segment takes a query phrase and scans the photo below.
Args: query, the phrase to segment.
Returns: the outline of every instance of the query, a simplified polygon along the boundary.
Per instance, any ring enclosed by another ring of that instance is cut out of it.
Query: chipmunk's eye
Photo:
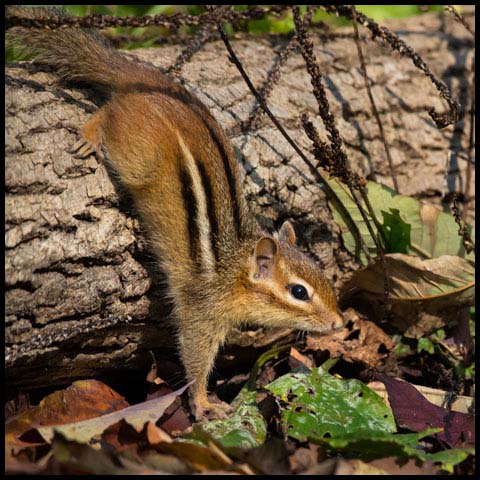
[[[293,297],[299,300],[305,301],[309,300],[309,296],[306,288],[302,285],[298,284],[293,284],[295,285],[291,285],[288,287]]]

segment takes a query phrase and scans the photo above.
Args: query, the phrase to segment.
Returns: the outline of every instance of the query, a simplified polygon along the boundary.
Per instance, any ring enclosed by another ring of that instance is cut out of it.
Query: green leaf
[[[434,352],[434,345],[430,339],[426,337],[423,337],[418,340],[417,348],[417,352],[419,353],[423,351],[425,351],[429,353],[429,354],[433,354]]]
[[[303,441],[307,439],[320,441],[326,437],[340,437],[347,431],[353,434],[380,432],[394,432],[396,428],[392,413],[378,394],[356,379],[346,380],[339,379],[320,369],[314,369],[311,374],[295,373],[285,375],[277,379],[265,387],[281,400],[288,403],[282,414],[282,422],[288,435]]]
[[[440,464],[441,468],[449,473],[453,473],[453,467],[463,461],[470,455],[475,455],[475,448],[458,448],[446,450],[434,453],[430,453],[423,450],[419,442],[424,438],[442,429],[429,429],[423,432],[407,434],[381,433],[377,432],[367,437],[357,437],[350,435],[346,435],[342,438],[325,439],[324,443],[334,450],[340,450],[343,455],[358,458],[367,461],[392,456],[405,459],[410,458],[418,459],[423,462],[429,461]]]
[[[255,399],[256,391],[249,391],[244,387],[233,402],[238,406],[233,413],[227,418],[214,420],[204,423],[196,424],[190,437],[202,441],[213,439],[226,453],[254,448],[264,443],[266,438],[266,423],[257,406]]]
[[[411,226],[401,219],[399,209],[390,208],[391,214],[383,210],[381,211],[384,220],[381,228],[382,232],[382,236],[386,241],[386,253],[406,253],[410,247],[410,240]]]
[[[420,433],[402,434],[395,433],[396,428],[392,413],[379,396],[360,381],[339,379],[320,368],[312,370],[312,374],[296,373],[287,374],[275,380],[265,387],[276,396],[281,406],[281,420],[284,430],[290,437],[303,441],[311,441],[324,444],[329,449],[336,451],[341,450],[343,455],[359,458],[365,461],[392,456],[400,458],[414,458],[424,461],[432,461],[440,464],[443,469],[451,472],[454,466],[474,453],[474,448],[456,449],[434,453],[425,452],[419,442],[425,437],[441,431],[438,427]]]
[[[458,226],[451,214],[445,213],[436,207],[422,204],[414,198],[402,195],[398,195],[391,189],[383,185],[372,182],[367,182],[367,196],[377,219],[381,219],[384,212],[390,212],[395,217],[384,220],[384,226],[387,232],[393,228],[405,238],[392,248],[401,248],[405,247],[407,234],[405,225],[410,225],[410,240],[405,253],[420,255],[426,258],[434,258],[444,255],[455,255],[473,260],[475,256],[473,252],[467,255],[461,238],[458,234]],[[369,251],[374,255],[376,254],[375,244],[347,186],[335,178],[326,179],[351,217]],[[330,202],[330,206],[334,219],[340,227],[345,247],[352,253],[357,252],[358,246],[351,231],[352,225],[334,202]],[[367,263],[365,255],[362,251],[359,258],[363,263]],[[373,220],[366,210],[368,220],[374,226]],[[474,229],[469,229],[470,236],[474,237]]]

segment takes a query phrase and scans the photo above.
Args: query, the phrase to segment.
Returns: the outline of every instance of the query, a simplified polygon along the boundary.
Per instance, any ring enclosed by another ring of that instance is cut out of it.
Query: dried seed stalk
[[[6,29],[17,26],[29,28],[48,28],[52,29],[69,27],[82,28],[96,28],[100,29],[112,27],[139,27],[160,26],[171,29],[177,29],[184,25],[197,26],[208,24],[214,25],[219,22],[235,22],[262,18],[267,14],[278,16],[289,7],[285,5],[274,5],[267,7],[258,6],[241,12],[237,12],[232,10],[208,12],[198,15],[191,15],[179,13],[170,14],[147,15],[139,17],[132,16],[122,17],[107,15],[91,14],[83,17],[58,15],[52,13],[50,17],[45,19],[29,18],[7,12],[6,19]]]
[[[352,226],[352,232],[359,246],[367,257],[368,261],[371,261],[371,256],[358,230],[358,228],[354,223],[345,207],[340,201],[335,193],[325,180],[322,175],[285,130],[267,106],[265,101],[260,95],[252,83],[235,53],[231,45],[227,36],[223,30],[222,25],[218,23],[217,28],[229,54],[230,61],[236,66],[247,85],[254,96],[276,127],[296,152],[309,168],[316,181],[322,186],[326,194],[335,205],[341,210],[346,219],[350,218],[350,223]],[[212,5],[208,8],[215,8]]]
[[[382,140],[387,158],[389,166],[390,173],[396,193],[399,193],[399,189],[397,179],[393,167],[393,163],[388,145],[386,140],[384,131],[371,89],[366,66],[362,50],[359,39],[359,35],[357,21],[357,13],[355,7],[352,6],[353,19],[354,37],[357,49],[365,85],[370,102],[373,114],[376,120]]]
[[[380,26],[370,18],[357,11],[357,20],[363,25],[371,31],[372,39],[378,38],[390,45],[392,49],[397,51],[402,55],[411,59],[414,65],[422,71],[427,76],[437,89],[440,95],[449,105],[450,111],[442,114],[437,113],[433,107],[429,109],[428,113],[439,129],[443,128],[455,122],[459,119],[460,106],[458,102],[453,99],[447,86],[432,73],[427,65],[418,53],[417,53],[394,33],[384,26]],[[327,12],[341,15],[353,20],[353,12],[352,7],[345,5],[326,5],[322,6]]]
[[[475,250],[475,244],[472,239],[468,231],[466,223],[463,221],[459,206],[458,205],[458,200],[457,195],[458,194],[454,193],[452,203],[452,212],[456,222],[459,227],[458,234],[462,237],[465,250],[469,253]]]
[[[333,115],[330,110],[328,100],[323,86],[322,77],[313,49],[313,45],[307,34],[306,30],[300,16],[300,9],[296,6],[292,6],[293,16],[296,29],[297,40],[309,74],[310,74],[313,92],[319,107],[319,114],[329,135],[331,154],[334,159],[334,163],[329,166],[333,171],[334,176],[338,176],[349,188],[351,194],[358,208],[374,242],[379,255],[383,256],[383,247],[372,227],[365,211],[358,198],[355,190],[358,190],[372,219],[376,225],[378,232],[383,232],[368,199],[365,187],[365,181],[350,170],[347,157],[342,147],[342,141],[335,124]],[[321,150],[321,145],[317,145],[316,148]]]
[[[462,15],[460,15],[453,5],[448,5],[444,8],[453,15],[457,21],[463,25],[471,35],[475,38],[475,33]]]

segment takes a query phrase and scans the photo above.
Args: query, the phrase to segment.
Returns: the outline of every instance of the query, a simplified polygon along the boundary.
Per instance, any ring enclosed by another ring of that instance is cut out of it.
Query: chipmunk
[[[297,248],[294,229],[287,220],[275,236],[261,230],[249,209],[242,191],[241,171],[228,138],[209,110],[192,94],[151,65],[131,59],[111,47],[97,31],[74,28],[44,29],[13,27],[7,36],[29,49],[36,61],[53,67],[61,79],[99,87],[110,94],[109,99],[81,129],[81,139],[71,149],[80,158],[94,153],[108,163],[131,195],[147,232],[152,250],[167,278],[169,296],[173,303],[172,317],[177,328],[179,349],[188,381],[196,380],[190,388],[191,405],[197,419],[225,415],[230,407],[224,403],[211,403],[207,396],[207,381],[218,350],[233,327],[248,323],[269,327],[286,327],[315,332],[327,332],[341,327],[343,323],[332,288],[316,264]],[[31,18],[49,18],[53,15],[66,15],[56,9],[11,7],[8,13]]]

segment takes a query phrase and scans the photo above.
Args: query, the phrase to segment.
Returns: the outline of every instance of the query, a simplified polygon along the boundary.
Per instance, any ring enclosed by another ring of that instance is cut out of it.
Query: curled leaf
[[[384,302],[385,275],[388,275],[389,290],[388,297],[392,307],[394,325],[408,335],[418,337],[433,328],[440,328],[451,320],[456,320],[459,309],[474,304],[475,292],[475,270],[474,263],[457,256],[447,255],[425,261],[418,257],[401,254],[385,254],[386,274],[383,262],[379,259],[367,267],[354,272],[342,288],[341,295],[343,301],[355,294],[364,298],[371,302]],[[422,328],[418,328],[422,320]]]
[[[387,251],[391,252],[415,254],[427,258],[434,258],[446,255],[456,255],[473,260],[473,252],[467,255],[462,239],[458,234],[458,227],[453,216],[434,206],[426,205],[411,197],[397,194],[391,189],[383,185],[372,182],[367,182],[367,196],[376,218],[381,223],[383,217],[382,233],[383,237],[387,242]],[[335,178],[329,178],[328,182],[349,214],[351,219],[344,218],[341,210],[337,210],[334,201],[330,203],[333,216],[340,228],[345,247],[354,254],[359,249],[352,231],[352,222],[356,226],[365,244],[373,255],[377,253],[374,241],[371,237],[366,224],[347,186]],[[367,263],[365,255],[361,252],[360,259],[363,263]],[[366,211],[368,221],[373,224],[373,220],[370,214]],[[473,238],[475,233],[472,228],[469,232]]]
[[[62,425],[53,425],[46,427],[36,427],[43,437],[49,441],[53,438],[55,430],[60,433],[69,440],[74,440],[81,443],[87,443],[93,438],[100,435],[104,430],[113,424],[123,419],[136,429],[137,431],[141,431],[146,422],[156,422],[163,414],[166,408],[180,395],[188,388],[189,384],[176,391],[158,398],[134,405],[115,412],[86,420]]]

